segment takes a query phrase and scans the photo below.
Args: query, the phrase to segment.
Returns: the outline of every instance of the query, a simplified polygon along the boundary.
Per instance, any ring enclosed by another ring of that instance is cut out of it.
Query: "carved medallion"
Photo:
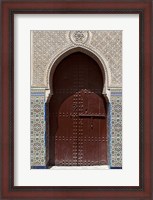
[[[74,31],[70,31],[70,40],[75,44],[81,44],[82,42],[82,44],[86,43],[89,37],[89,32],[87,31],[81,31],[78,30]]]

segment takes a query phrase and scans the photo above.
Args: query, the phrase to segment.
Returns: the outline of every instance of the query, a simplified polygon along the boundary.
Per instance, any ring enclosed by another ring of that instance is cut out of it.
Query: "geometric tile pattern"
[[[107,137],[108,151],[108,155],[107,153],[108,159],[108,165],[111,166],[111,146],[110,148],[111,142],[111,104],[109,101],[107,104]]]
[[[42,92],[39,93],[31,92],[31,166],[40,166],[45,165],[45,142],[44,144],[45,129],[44,110],[44,103],[45,98],[44,97],[44,93]]]
[[[111,116],[110,137],[110,166],[113,167],[122,167],[122,92],[120,91],[112,91],[111,94],[111,107],[110,112]]]
[[[50,131],[49,131],[51,127],[49,125],[49,102],[46,102],[45,107],[45,119],[46,125],[45,129],[46,127],[45,132],[45,139],[46,153],[46,166],[48,164],[49,158],[49,148],[50,150],[49,145],[49,137],[50,133],[49,135]]]

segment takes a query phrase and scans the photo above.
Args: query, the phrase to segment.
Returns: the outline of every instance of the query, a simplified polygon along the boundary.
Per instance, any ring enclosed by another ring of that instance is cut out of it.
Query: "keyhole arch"
[[[55,71],[53,75],[53,81],[50,83],[53,85],[54,91],[53,95],[51,97],[51,105],[52,105],[50,110],[52,111],[52,116],[54,113],[58,113],[58,117],[57,120],[54,116],[54,120],[52,117],[52,123],[51,121],[52,126],[56,125],[52,129],[54,130],[51,135],[52,135],[51,139],[52,141],[50,146],[52,146],[52,150],[50,156],[51,158],[50,165],[58,164],[56,160],[56,150],[57,152],[58,148],[56,148],[56,133],[60,135],[58,132],[59,123],[58,120],[60,116],[59,109],[61,105],[61,103],[65,101],[65,99],[69,97],[70,96],[66,94],[63,99],[63,97],[62,97],[56,106],[55,110],[54,107],[54,102],[57,102],[58,91],[56,90],[61,89],[64,75],[63,75],[61,79],[60,76],[61,64],[64,59],[59,63],[59,64]],[[104,76],[99,72],[101,72],[99,66],[96,61],[89,56],[79,51],[78,52],[72,53],[65,58],[66,60],[67,58],[80,53],[80,54],[86,56],[84,57],[86,61],[87,56],[90,61],[88,62],[89,66],[95,63],[94,68],[90,68],[92,69],[90,72],[90,76],[89,80],[93,83],[96,77],[97,79],[98,77],[98,85],[96,82],[96,85],[93,84],[95,88],[98,88],[98,95],[103,96],[101,91],[103,90],[104,78]],[[89,88],[85,88],[88,86],[83,86],[83,88],[80,87],[76,93],[83,89],[84,89],[82,95],[86,94],[88,89],[92,88],[90,84]],[[95,116],[96,118],[99,117],[101,118],[103,114],[102,112],[99,112],[99,116],[97,115],[98,111],[96,111]],[[92,71],[94,74],[94,69],[98,69],[96,71],[96,76],[94,76],[94,79],[90,79],[92,76]],[[95,98],[96,99],[99,101],[95,95],[94,94],[92,101],[93,103]],[[87,117],[91,118],[90,113],[87,113]],[[85,117],[83,113],[79,113],[82,115],[79,117],[84,117],[82,119]],[[71,77],[70,76],[73,71],[69,71],[72,72],[68,75],[71,81]],[[70,86],[68,89],[70,90],[71,88],[71,83],[69,83],[69,87]],[[64,63],[64,67],[67,67],[68,62],[66,65]],[[73,70],[74,69],[69,66],[69,69]],[[107,137],[107,133],[105,133],[105,138]],[[106,109],[102,108],[101,107],[101,111]],[[54,83],[57,87],[58,88],[54,87]],[[60,81],[58,83],[58,79],[59,77]],[[54,82],[54,77],[57,82],[56,81]],[[92,112],[93,109],[89,110]],[[79,116],[72,116],[74,117],[78,117]],[[80,68],[81,67],[80,69],[82,69],[81,64]],[[57,73],[59,75],[56,77]],[[105,128],[106,126],[106,121],[105,123]],[[106,159],[105,157],[105,162],[106,164]],[[101,106],[103,107],[102,103]],[[64,115],[63,117],[65,117],[65,114]],[[88,91],[89,93],[91,92],[89,91]],[[83,98],[86,99],[86,98],[87,97]],[[64,112],[63,110],[63,113],[66,113]],[[93,127],[90,128],[93,129]],[[57,161],[59,159],[58,157]],[[81,62],[82,64],[82,59]],[[67,90],[67,87],[65,87],[66,88]],[[63,128],[65,127],[64,125]],[[58,137],[57,140],[59,139]],[[104,162],[104,161],[100,161],[103,162]]]
[[[76,47],[72,46],[74,47],[69,47],[65,49],[60,51],[52,60],[48,65],[48,66],[46,74],[46,79],[48,87],[48,89],[46,89],[46,102],[50,100],[50,99],[53,94],[53,79],[54,73],[59,63],[65,58],[73,53],[77,52],[81,52],[87,55],[93,59],[99,66],[104,82],[104,86],[102,91],[100,92],[106,97],[109,102],[110,100],[110,93],[111,77],[111,73],[107,62],[104,57],[100,54],[98,54],[96,50],[93,49],[95,48],[91,48],[87,46],[78,46]]]

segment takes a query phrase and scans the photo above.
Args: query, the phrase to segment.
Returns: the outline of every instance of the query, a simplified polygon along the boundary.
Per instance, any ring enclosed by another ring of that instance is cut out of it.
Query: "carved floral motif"
[[[81,43],[85,43],[87,40],[89,36],[89,32],[87,31],[81,31],[77,30],[79,31],[70,31],[70,40],[75,44]]]

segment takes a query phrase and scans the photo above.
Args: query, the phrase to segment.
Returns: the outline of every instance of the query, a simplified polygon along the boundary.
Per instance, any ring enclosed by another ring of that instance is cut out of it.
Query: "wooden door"
[[[105,99],[102,94],[103,84],[103,80],[102,76],[101,71],[98,65],[93,59],[86,55],[80,52],[78,52],[70,55],[63,60],[57,67],[54,74],[53,81],[53,91],[54,93],[51,99],[49,108],[50,116],[50,165],[77,166],[81,166],[98,165],[107,164],[107,114],[106,103]]]

